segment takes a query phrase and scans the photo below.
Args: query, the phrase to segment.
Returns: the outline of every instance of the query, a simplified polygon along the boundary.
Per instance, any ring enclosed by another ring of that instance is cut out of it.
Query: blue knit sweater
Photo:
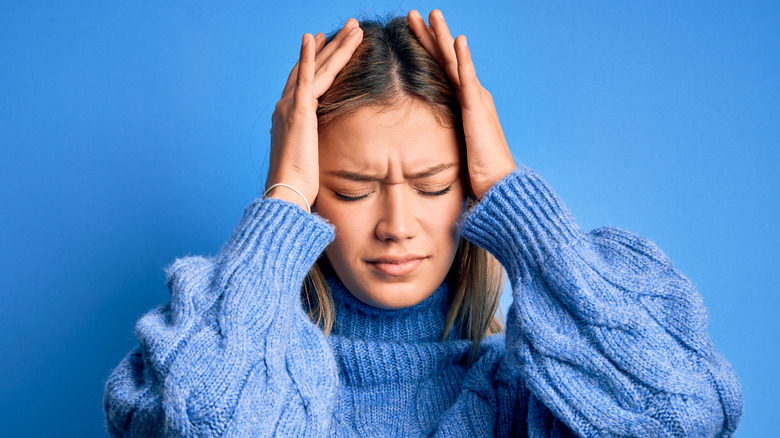
[[[513,302],[506,320],[506,333],[484,339],[475,362],[468,366],[471,342],[454,336],[441,341],[451,295],[445,282],[423,303],[401,310],[378,310],[355,299],[334,274],[327,275],[336,307],[334,332],[328,337],[306,317],[299,296],[305,275],[334,237],[334,227],[318,216],[278,199],[258,199],[250,205],[229,241],[216,256],[179,258],[166,269],[171,301],[144,315],[135,326],[140,345],[125,357],[107,380],[104,404],[108,431],[114,436],[337,436],[341,437],[394,436],[480,437],[495,436],[728,436],[734,433],[742,413],[741,386],[733,369],[714,349],[708,335],[706,309],[695,287],[652,242],[617,227],[582,231],[556,194],[533,169],[522,168],[498,182],[460,221],[462,236],[488,250],[505,266],[513,288]]]

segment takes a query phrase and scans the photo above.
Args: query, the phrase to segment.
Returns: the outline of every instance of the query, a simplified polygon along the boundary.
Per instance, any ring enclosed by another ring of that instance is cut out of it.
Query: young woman
[[[582,231],[556,194],[535,171],[514,162],[504,137],[491,96],[478,82],[465,37],[452,38],[440,11],[433,10],[427,24],[417,12],[385,22],[351,20],[334,36],[304,34],[299,60],[289,78],[273,116],[271,162],[265,194],[250,205],[231,238],[216,256],[179,258],[167,270],[171,301],[141,317],[136,328],[140,343],[116,368],[106,384],[105,407],[108,431],[115,436],[585,436],[729,436],[735,431],[742,411],[741,388],[733,369],[713,348],[706,330],[706,313],[700,294],[653,243],[618,227]],[[512,282],[513,298],[504,333],[497,310],[502,266]]]

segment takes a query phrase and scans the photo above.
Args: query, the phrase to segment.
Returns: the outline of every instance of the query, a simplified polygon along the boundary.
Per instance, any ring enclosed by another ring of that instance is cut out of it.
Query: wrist
[[[265,192],[264,198],[272,198],[281,200],[295,204],[305,211],[310,212],[310,207],[302,196],[294,190],[286,186],[280,186],[273,187]]]

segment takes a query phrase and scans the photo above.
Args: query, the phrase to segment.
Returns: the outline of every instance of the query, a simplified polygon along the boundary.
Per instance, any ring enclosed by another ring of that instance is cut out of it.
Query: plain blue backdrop
[[[738,437],[768,436],[777,434],[780,386],[780,323],[778,178],[780,121],[778,3],[752,1],[577,2],[281,1],[71,2],[3,1],[0,7],[0,349],[0,420],[4,436],[103,436],[102,389],[109,372],[136,343],[132,326],[142,313],[168,300],[162,268],[179,256],[216,253],[265,181],[271,112],[297,56],[302,33],[334,30],[352,16],[441,8],[454,34],[466,34],[482,84],[493,94],[514,158],[537,170],[555,188],[584,229],[614,224],[654,240],[698,287],[709,310],[711,335],[716,346],[737,369],[744,387],[745,411]]]

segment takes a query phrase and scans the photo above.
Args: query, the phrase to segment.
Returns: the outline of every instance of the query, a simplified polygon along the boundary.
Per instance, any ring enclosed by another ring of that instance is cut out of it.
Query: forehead
[[[460,163],[460,155],[457,133],[454,128],[442,126],[433,110],[421,104],[409,102],[388,107],[365,106],[340,119],[333,124],[319,131],[320,166],[327,169],[346,168],[353,170],[394,173],[400,171],[411,173],[432,165],[444,163]]]

